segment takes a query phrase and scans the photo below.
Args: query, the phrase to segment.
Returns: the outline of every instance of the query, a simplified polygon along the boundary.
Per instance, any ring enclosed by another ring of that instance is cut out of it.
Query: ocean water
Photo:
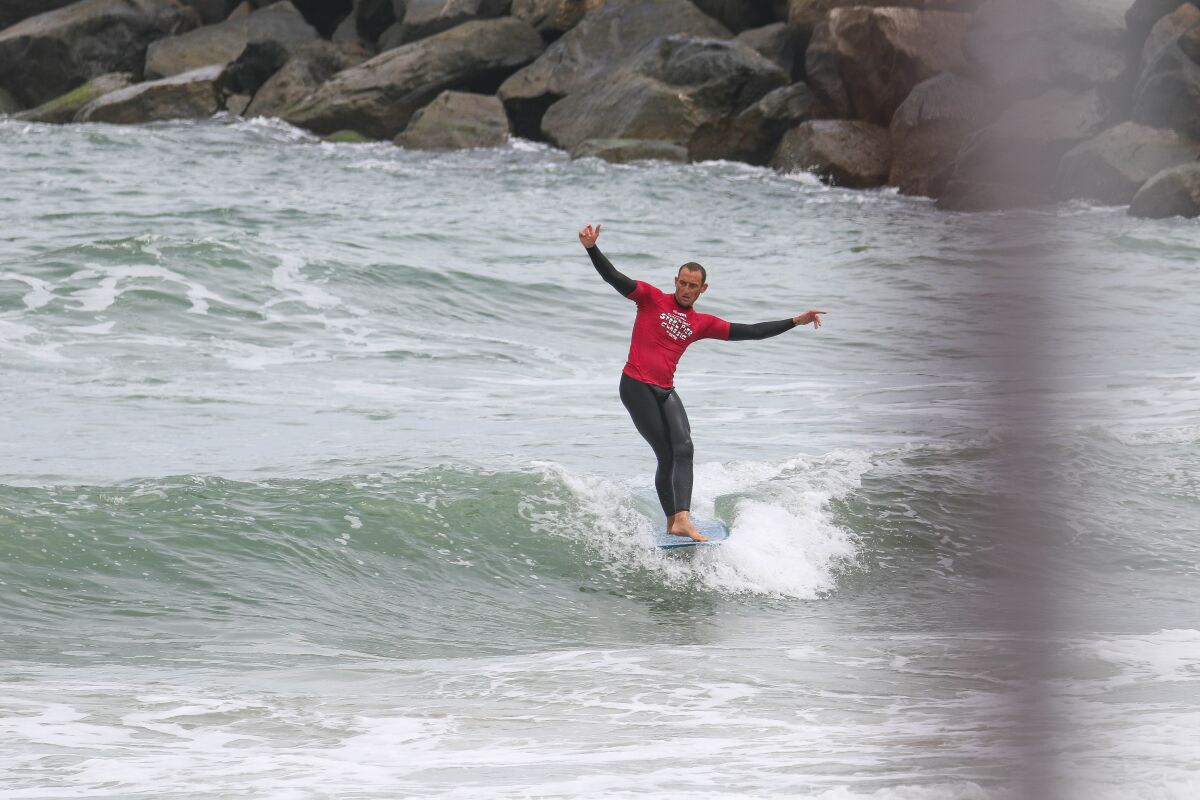
[[[428,155],[381,145],[325,144],[278,122],[221,120],[134,127],[0,124],[0,798],[359,798],[791,797],[821,800],[1079,800],[1200,797],[1200,272],[1197,222],[1131,220],[1119,209],[1076,204],[1008,214],[946,215],[922,199],[827,188],[811,178],[733,164],[613,166],[520,141],[495,150]],[[653,459],[616,398],[633,308],[597,278],[574,234],[587,222],[604,224],[600,246],[629,275],[667,287],[679,262],[698,259],[710,272],[701,310],[746,323],[826,309],[825,325],[758,342],[703,342],[689,349],[677,377],[697,445],[696,514],[730,523],[730,543],[690,555],[654,551]]]

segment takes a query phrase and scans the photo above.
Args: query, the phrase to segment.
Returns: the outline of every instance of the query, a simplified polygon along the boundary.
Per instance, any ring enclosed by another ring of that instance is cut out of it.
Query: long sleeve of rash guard
[[[758,323],[752,324],[730,323],[728,340],[732,341],[747,340],[759,340],[779,335],[795,327],[795,322],[790,318],[784,320]]]
[[[595,268],[602,278],[619,292],[623,296],[627,297],[636,289],[636,281],[619,272],[597,247],[586,248],[588,254]]]

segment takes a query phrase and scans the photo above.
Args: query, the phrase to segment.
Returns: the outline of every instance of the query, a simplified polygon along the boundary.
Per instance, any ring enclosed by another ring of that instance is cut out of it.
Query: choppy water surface
[[[1001,215],[944,215],[922,200],[825,188],[811,179],[732,164],[613,166],[518,142],[504,149],[430,156],[381,145],[325,145],[281,124],[218,121],[141,127],[0,125],[0,608],[0,751],[4,797],[797,797],[830,799],[1193,798],[1200,792],[1200,591],[1200,368],[1196,222],[1147,222],[1086,205]],[[596,277],[574,234],[585,222],[603,222],[602,247],[627,274],[667,287],[678,263],[698,259],[710,270],[702,309],[744,323],[827,309],[826,325],[762,342],[697,344],[682,361],[678,382],[697,440],[697,512],[732,524],[729,544],[691,557],[653,551],[652,458],[615,396],[633,308]]]

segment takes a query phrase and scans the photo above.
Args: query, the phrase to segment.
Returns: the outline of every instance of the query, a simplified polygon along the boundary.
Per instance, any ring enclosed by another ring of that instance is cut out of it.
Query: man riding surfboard
[[[819,329],[824,311],[812,310],[785,320],[752,324],[731,323],[717,317],[695,311],[694,304],[707,289],[705,268],[696,262],[685,263],[678,269],[673,293],[668,294],[644,282],[634,280],[617,271],[596,245],[601,226],[587,225],[578,236],[599,275],[625,297],[638,304],[629,354],[620,382],[620,396],[638,431],[653,449],[658,463],[655,478],[656,491],[665,514],[669,533],[699,541],[707,540],[690,519],[694,451],[687,414],[674,386],[673,377],[679,360],[690,343],[702,339],[757,340],[779,335],[799,325],[811,324]]]

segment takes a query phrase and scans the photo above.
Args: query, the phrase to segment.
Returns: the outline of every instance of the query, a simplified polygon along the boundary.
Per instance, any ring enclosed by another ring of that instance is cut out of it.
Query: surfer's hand
[[[600,235],[601,225],[597,224],[594,228],[589,224],[579,232],[579,239],[585,248],[589,249],[595,246],[598,236]]]
[[[827,312],[815,310],[809,310],[802,314],[793,318],[793,322],[798,326],[812,323],[815,329],[821,327],[821,321],[819,316]]]

